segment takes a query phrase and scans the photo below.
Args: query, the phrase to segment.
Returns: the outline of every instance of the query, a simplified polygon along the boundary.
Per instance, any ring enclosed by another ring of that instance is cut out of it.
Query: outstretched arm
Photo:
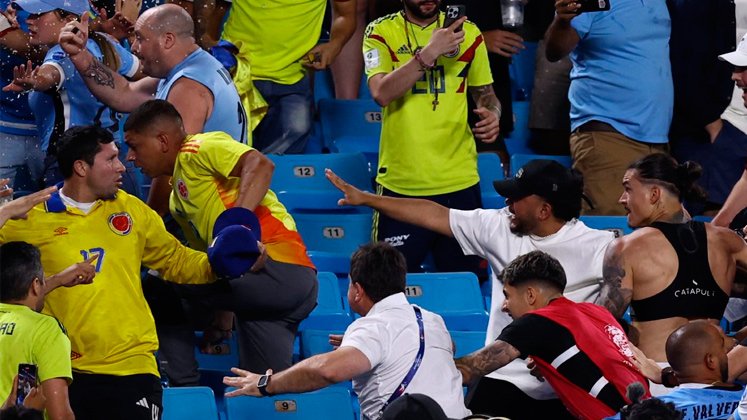
[[[305,59],[301,61],[305,66],[319,70],[324,70],[333,63],[343,47],[351,37],[356,29],[356,2],[362,0],[333,0],[331,3],[334,10],[329,42],[318,44],[307,53]]]
[[[621,318],[632,300],[632,274],[630,266],[626,262],[623,252],[624,244],[624,238],[619,238],[611,242],[605,253],[603,265],[603,282],[600,295],[595,303],[605,307],[617,318]]]
[[[712,224],[719,226],[728,227],[733,219],[743,208],[747,207],[747,170],[745,170],[740,178],[734,186],[722,208],[712,220]]]
[[[153,99],[153,95],[157,86],[158,79],[147,77],[136,82],[131,82],[96,59],[86,48],[88,37],[88,14],[83,14],[80,22],[74,21],[68,23],[61,31],[59,41],[61,48],[66,52],[81,76],[91,93],[102,102],[116,111],[125,112],[131,112],[138,106],[149,99]]]
[[[370,207],[396,220],[422,227],[447,236],[454,237],[449,222],[449,209],[432,201],[420,199],[387,197],[364,192],[349,184],[337,176],[333,171],[326,169],[325,174],[329,181],[344,193],[344,197],[338,201],[339,205],[365,206]]]
[[[323,388],[329,385],[351,379],[371,370],[370,362],[363,352],[353,347],[342,347],[327,353],[320,354],[304,360],[289,368],[272,376],[266,390],[272,394],[307,392]],[[260,375],[236,368],[231,368],[232,372],[238,375],[237,377],[224,377],[223,383],[238,389],[226,394],[227,398],[242,395],[261,396],[256,385]]]
[[[495,342],[471,354],[455,360],[456,366],[463,375],[463,385],[471,385],[481,377],[504,366],[520,356],[520,351],[510,344],[501,340],[496,340]]]

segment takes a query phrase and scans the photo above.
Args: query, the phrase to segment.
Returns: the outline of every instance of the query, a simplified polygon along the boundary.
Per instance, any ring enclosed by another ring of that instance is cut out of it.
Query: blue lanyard
[[[424,327],[422,315],[420,308],[413,306],[415,313],[419,329],[419,336],[420,346],[413,364],[401,383],[382,407],[380,412],[383,412],[389,404],[404,394],[405,390],[413,378],[421,364],[424,354],[425,346],[424,331]]]

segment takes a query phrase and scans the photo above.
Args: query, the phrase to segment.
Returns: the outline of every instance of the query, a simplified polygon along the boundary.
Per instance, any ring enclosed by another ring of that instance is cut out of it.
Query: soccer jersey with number
[[[439,57],[433,70],[423,72],[420,80],[402,96],[384,107],[377,182],[388,189],[401,194],[416,196],[444,194],[468,188],[478,182],[475,141],[467,121],[467,101],[468,87],[490,85],[492,80],[482,35],[474,24],[468,21],[464,23],[465,40],[454,53]],[[369,79],[377,74],[390,73],[411,60],[416,49],[426,46],[433,31],[443,24],[444,16],[443,12],[436,21],[424,28],[406,21],[401,11],[381,18],[369,24],[366,30],[363,47],[366,73]]]
[[[224,28],[222,38],[235,43],[240,40],[251,46],[249,53],[253,79],[268,80],[287,85],[298,82],[306,73],[300,61],[318,42],[324,17],[327,0],[243,0],[232,3],[232,9]]]
[[[239,194],[240,178],[229,175],[243,154],[253,149],[235,141],[224,132],[211,132],[188,136],[179,152],[172,177],[173,190],[170,199],[170,211],[181,226],[191,246],[196,249],[205,250],[212,241],[213,225],[218,216],[227,209],[234,207]],[[296,228],[294,220],[277,198],[273,191],[269,190],[254,211],[260,221],[262,242],[267,248],[268,255],[275,261],[306,266],[314,268],[306,252],[306,248]]]
[[[114,199],[97,201],[88,214],[63,204],[58,193],[47,202],[36,206],[29,212],[27,220],[10,220],[0,231],[0,243],[23,240],[40,248],[45,275],[57,274],[73,264],[95,256],[96,275],[92,284],[56,288],[46,296],[44,311],[58,319],[67,328],[72,347],[72,366],[74,370],[86,373],[125,375],[148,373],[158,375],[154,354],[158,347],[155,324],[141,287],[141,265],[158,270],[164,279],[181,283],[203,283],[214,281],[206,254],[187,248],[166,231],[161,218],[138,198],[119,190]]]
[[[35,364],[38,370],[37,375],[39,382],[57,378],[72,379],[70,355],[70,342],[60,324],[52,317],[37,313],[27,306],[4,303],[0,303],[0,359],[0,395],[6,396],[10,393],[14,375],[16,375],[19,363]]]

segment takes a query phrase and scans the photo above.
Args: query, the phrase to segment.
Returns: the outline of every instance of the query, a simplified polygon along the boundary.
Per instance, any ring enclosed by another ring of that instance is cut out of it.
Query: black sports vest
[[[708,259],[707,237],[704,222],[691,221],[686,223],[678,224],[655,222],[650,226],[661,231],[677,253],[678,261],[678,271],[673,281],[667,288],[653,296],[640,300],[633,300],[632,305],[637,321],[648,321],[674,317],[684,317],[690,319],[721,319],[729,298],[712,276]]]

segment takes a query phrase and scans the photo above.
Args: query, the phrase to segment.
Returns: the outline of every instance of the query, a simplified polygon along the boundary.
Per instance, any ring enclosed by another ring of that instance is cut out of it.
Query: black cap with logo
[[[514,200],[518,200],[533,194],[541,197],[551,203],[563,201],[581,200],[583,195],[583,183],[581,175],[554,160],[538,159],[530,161],[516,172],[515,177],[503,180],[494,181],[493,185],[497,192],[504,197]]]

